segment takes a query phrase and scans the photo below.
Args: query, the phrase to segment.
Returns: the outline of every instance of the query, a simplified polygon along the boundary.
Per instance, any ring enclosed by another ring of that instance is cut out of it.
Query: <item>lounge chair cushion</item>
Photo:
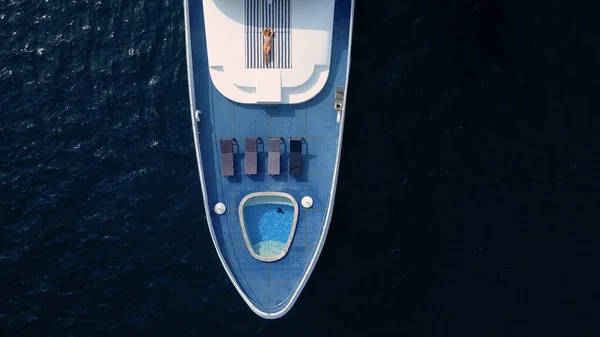
[[[221,171],[223,176],[234,176],[233,151],[233,139],[220,139],[219,144],[220,142],[221,160]]]
[[[257,137],[249,137],[245,139],[245,174],[252,175],[257,174],[257,152],[258,148],[257,143]]]
[[[301,175],[302,171],[302,139],[298,138],[291,138],[290,141],[290,175]]]
[[[268,138],[268,174],[273,175],[280,175],[280,160],[281,138]]]

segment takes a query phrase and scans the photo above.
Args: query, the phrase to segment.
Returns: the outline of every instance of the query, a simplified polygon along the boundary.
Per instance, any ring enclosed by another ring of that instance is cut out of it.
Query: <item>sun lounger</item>
[[[223,138],[219,140],[220,145],[221,159],[221,171],[223,176],[234,176],[233,149],[233,139],[229,138]]]
[[[273,175],[280,175],[280,169],[281,163],[280,165],[281,147],[281,138],[269,138],[267,148],[268,146],[268,174]]]
[[[249,175],[253,175],[257,174],[257,158],[258,144],[257,146],[258,141],[256,137],[247,137],[245,140],[245,174]]]
[[[302,171],[302,138],[290,138],[290,152],[289,171],[290,175],[295,175],[293,176],[301,175]]]

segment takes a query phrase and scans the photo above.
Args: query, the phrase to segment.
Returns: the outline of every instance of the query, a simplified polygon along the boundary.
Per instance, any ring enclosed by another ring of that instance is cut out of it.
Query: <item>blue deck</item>
[[[271,106],[237,104],[227,99],[216,90],[209,77],[201,0],[193,0],[189,9],[191,42],[193,59],[196,108],[202,111],[198,132],[207,199],[215,238],[228,268],[239,288],[256,308],[266,314],[287,311],[297,297],[295,293],[302,289],[314,265],[311,261],[320,252],[319,241],[327,235],[329,202],[334,176],[341,125],[336,120],[337,113],[333,110],[335,89],[345,87],[350,29],[352,0],[336,0],[332,50],[329,79],[324,89],[313,99],[303,104]],[[246,194],[262,191],[279,191],[289,193],[299,202],[303,196],[311,196],[315,203],[309,210],[300,207],[296,233],[287,255],[281,260],[268,263],[256,260],[249,253],[243,239],[238,212],[239,203]],[[266,144],[268,137],[284,137],[286,150],[282,152],[281,176],[272,176],[266,174],[267,149]],[[221,177],[218,139],[233,137],[237,140],[234,150],[235,177]],[[258,175],[248,176],[244,174],[244,140],[246,136],[260,137],[258,160]],[[303,164],[301,176],[289,176],[289,137],[304,137],[302,156]],[[211,208],[218,202],[223,202],[227,208],[227,213],[217,216]]]

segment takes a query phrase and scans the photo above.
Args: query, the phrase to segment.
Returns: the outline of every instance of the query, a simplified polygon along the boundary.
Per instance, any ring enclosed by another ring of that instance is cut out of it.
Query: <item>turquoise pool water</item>
[[[253,250],[258,255],[264,257],[274,257],[283,253],[291,232],[293,226],[294,216],[294,206],[287,198],[278,196],[260,196],[247,200],[243,208],[243,217],[247,235]]]

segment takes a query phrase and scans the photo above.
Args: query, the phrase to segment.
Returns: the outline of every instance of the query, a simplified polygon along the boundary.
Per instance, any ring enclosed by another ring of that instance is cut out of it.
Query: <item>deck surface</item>
[[[218,202],[224,202],[228,211],[220,216],[211,211],[210,218],[217,242],[227,265],[239,286],[256,308],[266,313],[279,311],[289,303],[295,290],[303,285],[301,279],[306,272],[321,238],[326,235],[324,231],[329,199],[332,188],[340,128],[333,106],[336,87],[345,87],[348,50],[351,0],[337,0],[335,13],[331,65],[328,81],[323,90],[315,98],[303,104],[270,106],[239,104],[228,100],[216,90],[209,78],[202,8],[202,1],[191,1],[190,6],[190,26],[194,71],[196,106],[202,113],[198,128],[202,165],[204,172],[208,203],[211,208]],[[303,196],[311,196],[315,203],[309,210],[300,207],[296,233],[287,255],[279,261],[267,263],[254,259],[248,251],[243,239],[238,212],[238,206],[243,197],[251,192],[278,191],[289,193],[299,202]],[[267,141],[269,137],[283,137],[286,145],[281,157],[281,174],[277,176],[266,175],[267,163]],[[237,140],[234,146],[234,161],[235,175],[231,177],[221,177],[219,139],[232,137]],[[258,137],[263,140],[258,144],[258,175],[249,176],[244,174],[245,137]],[[303,164],[301,176],[289,175],[289,137],[300,137],[304,139],[302,156]]]

